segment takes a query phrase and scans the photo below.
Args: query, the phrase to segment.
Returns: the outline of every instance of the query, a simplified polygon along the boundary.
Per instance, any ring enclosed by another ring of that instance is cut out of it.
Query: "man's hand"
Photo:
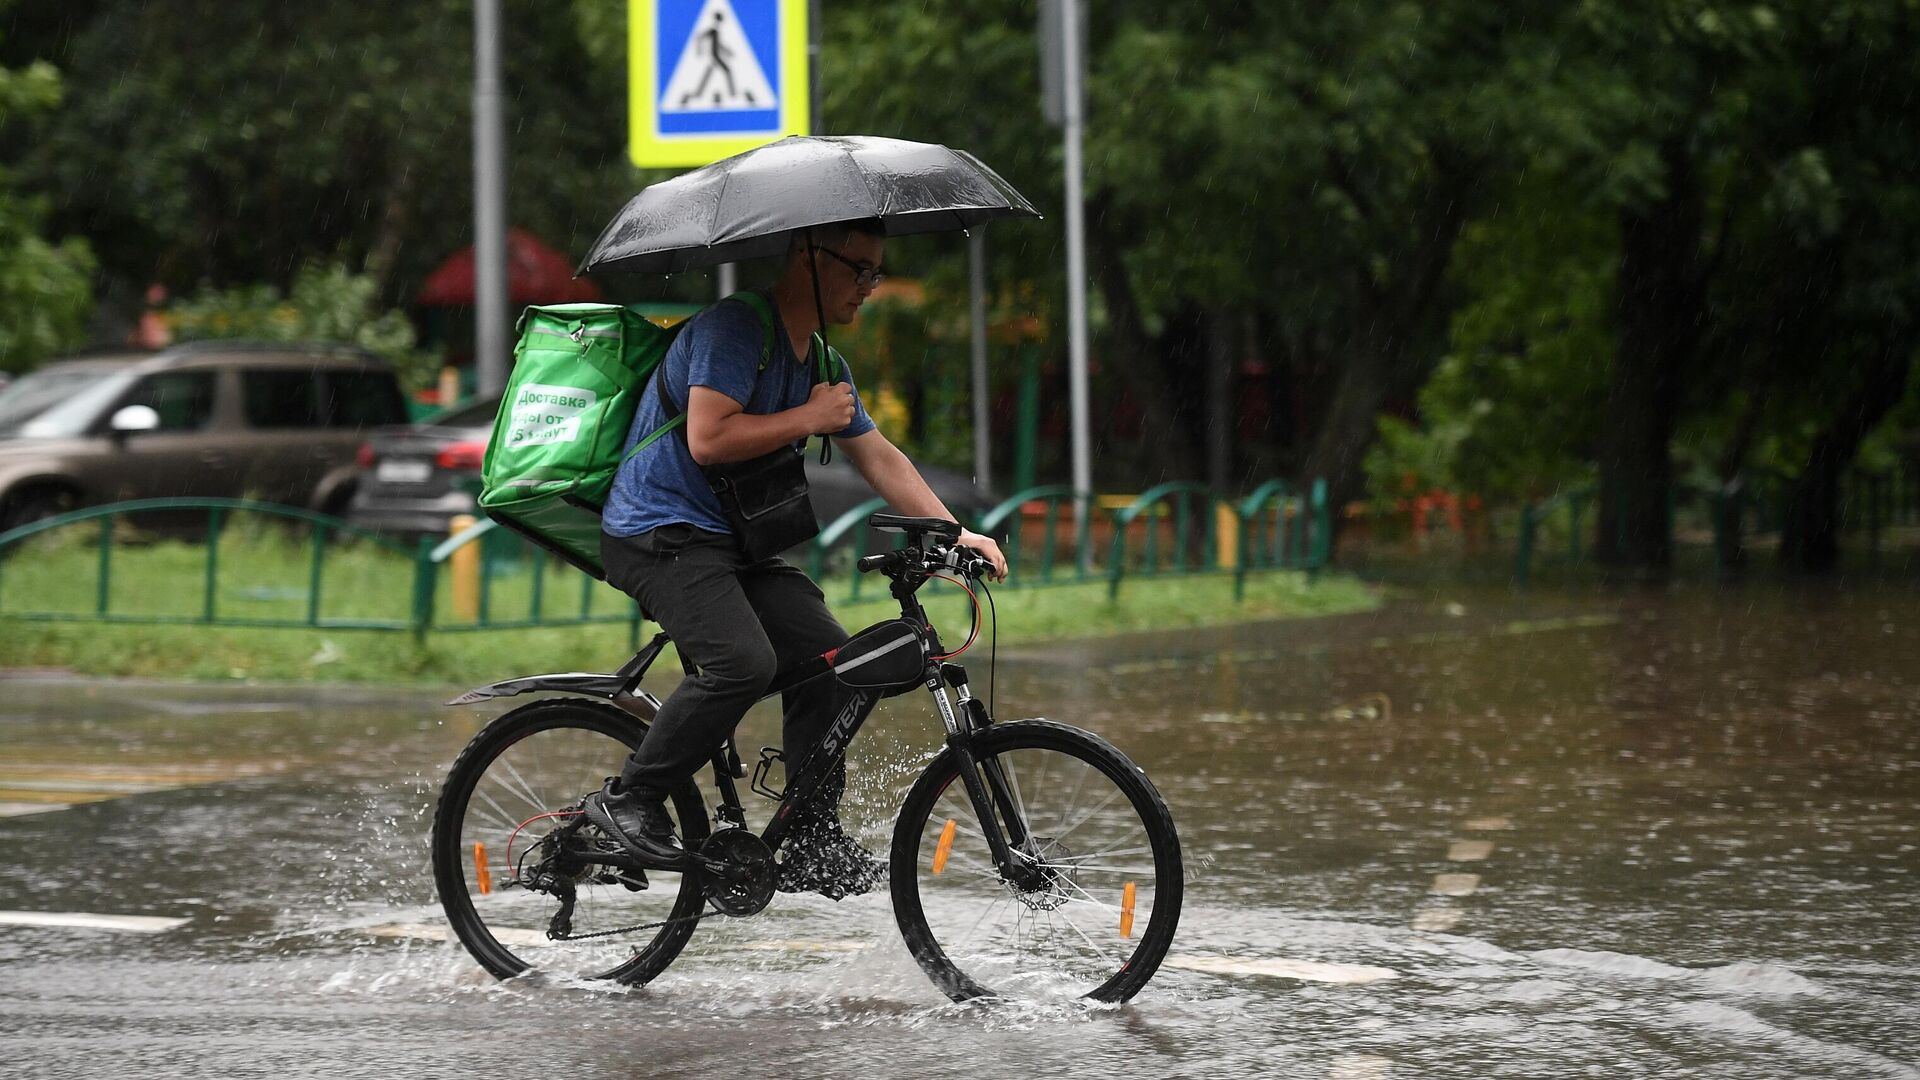
[[[851,384],[843,382],[816,383],[812,388],[808,401],[801,407],[807,414],[810,433],[818,435],[829,435],[842,431],[852,422],[854,414],[854,399]]]
[[[996,541],[989,537],[963,528],[957,540],[958,544],[972,549],[989,559],[993,565],[995,580],[1002,581],[1006,580],[1008,572],[1005,558]]]

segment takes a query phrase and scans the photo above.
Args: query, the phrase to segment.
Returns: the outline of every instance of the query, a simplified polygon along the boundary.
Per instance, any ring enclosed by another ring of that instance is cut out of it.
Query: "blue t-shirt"
[[[771,355],[765,371],[758,370],[767,331],[758,313],[745,302],[728,300],[714,304],[694,316],[676,337],[641,401],[623,447],[623,454],[671,418],[659,399],[664,389],[680,413],[686,410],[690,386],[705,386],[741,403],[746,413],[771,415],[806,403],[812,390],[813,356],[804,364],[796,357],[774,307],[775,331]],[[683,429],[661,437],[622,463],[603,509],[603,531],[616,536],[632,536],[672,523],[686,523],[713,533],[732,533],[721,505],[689,451]],[[850,438],[874,429],[855,387],[853,421],[833,437]],[[852,387],[852,375],[843,367],[839,375]]]

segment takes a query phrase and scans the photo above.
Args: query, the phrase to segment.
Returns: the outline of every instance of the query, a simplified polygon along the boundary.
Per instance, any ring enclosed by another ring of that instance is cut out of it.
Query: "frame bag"
[[[873,624],[852,637],[830,655],[829,664],[837,680],[851,688],[898,691],[912,688],[921,682],[929,660],[929,647],[924,631],[909,620],[895,619]]]

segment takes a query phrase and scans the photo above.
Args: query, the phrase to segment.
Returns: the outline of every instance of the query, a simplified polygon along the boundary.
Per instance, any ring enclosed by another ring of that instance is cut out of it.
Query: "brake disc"
[[[768,846],[745,828],[734,827],[716,831],[701,844],[699,854],[704,858],[721,864],[719,872],[701,871],[702,883],[711,904],[723,913],[732,916],[744,916],[756,914],[767,906],[775,892],[777,880],[777,867]]]
[[[1029,839],[1030,857],[1035,863],[1026,879],[1018,882],[1007,881],[1008,890],[1018,902],[1034,910],[1053,911],[1066,904],[1077,886],[1072,873],[1074,867],[1072,851],[1056,838],[1034,836]]]

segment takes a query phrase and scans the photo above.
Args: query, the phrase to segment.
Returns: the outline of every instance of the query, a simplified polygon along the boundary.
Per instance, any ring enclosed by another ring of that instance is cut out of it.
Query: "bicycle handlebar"
[[[862,557],[855,565],[860,573],[882,571],[891,576],[903,571],[927,573],[950,569],[971,580],[990,576],[995,572],[991,560],[963,545],[935,545],[924,548],[911,548]]]

